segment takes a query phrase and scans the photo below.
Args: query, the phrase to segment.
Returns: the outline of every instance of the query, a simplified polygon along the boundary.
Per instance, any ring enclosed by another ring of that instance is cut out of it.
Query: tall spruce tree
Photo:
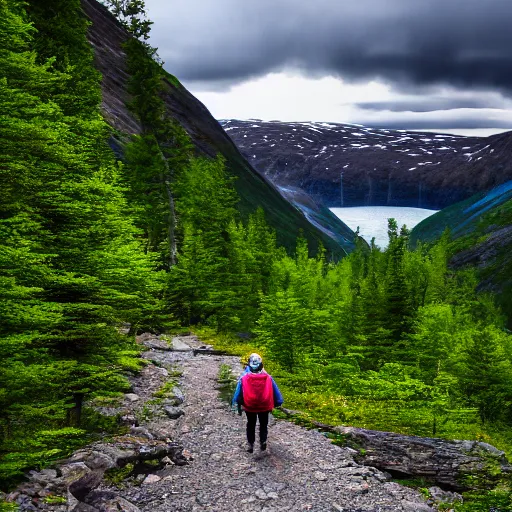
[[[0,209],[0,234],[1,246],[0,309],[2,313],[0,351],[2,357],[0,425],[3,429],[1,441],[4,450],[22,450],[28,446],[18,440],[28,432],[61,427],[70,423],[69,408],[79,407],[83,396],[93,391],[123,389],[127,384],[119,372],[123,353],[133,350],[133,341],[120,334],[117,327],[121,321],[138,322],[143,315],[143,306],[155,287],[152,262],[143,252],[131,219],[125,215],[126,203],[119,182],[118,171],[107,143],[108,131],[99,111],[99,77],[92,65],[92,53],[85,40],[86,23],[77,0],[49,4],[35,1],[27,5],[28,17],[23,4],[10,0],[0,0],[0,66],[3,77],[0,81],[0,181],[4,192]],[[12,461],[5,466],[14,472],[22,470],[24,463]],[[75,83],[83,81],[88,84],[85,90]],[[44,44],[52,33],[51,44]]]

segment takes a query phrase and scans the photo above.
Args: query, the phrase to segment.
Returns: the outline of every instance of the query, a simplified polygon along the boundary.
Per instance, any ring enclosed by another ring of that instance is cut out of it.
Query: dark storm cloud
[[[295,67],[310,75],[331,74],[352,81],[379,79],[388,81],[400,89],[437,84],[463,88],[500,90],[512,96],[512,0],[506,0],[323,0],[300,2],[292,0],[172,0],[146,0],[149,14],[155,22],[153,29],[154,41],[159,47],[167,69],[182,80],[233,83],[287,67]]]
[[[469,98],[454,98],[448,97],[444,98],[428,97],[411,100],[381,101],[356,103],[355,106],[363,110],[400,112],[404,111],[419,112],[427,112],[441,110],[468,109],[480,109],[485,108],[500,109],[504,109],[510,106],[510,102],[508,102],[502,98],[489,98],[476,96]]]

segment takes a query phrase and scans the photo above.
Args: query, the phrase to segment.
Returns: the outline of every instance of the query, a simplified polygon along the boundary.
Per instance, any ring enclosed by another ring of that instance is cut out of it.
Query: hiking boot
[[[265,451],[267,448],[267,442],[263,442],[261,443],[260,444],[260,449],[261,451]]]
[[[250,443],[247,443],[246,451],[249,453],[253,453],[254,449],[254,445]]]

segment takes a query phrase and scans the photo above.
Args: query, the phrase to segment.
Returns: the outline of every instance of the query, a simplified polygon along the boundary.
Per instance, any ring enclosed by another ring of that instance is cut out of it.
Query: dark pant
[[[255,440],[255,432],[257,419],[259,418],[260,430],[260,443],[263,443],[267,441],[269,412],[261,412],[255,413],[246,411],[247,421],[247,440],[250,444],[254,444]]]

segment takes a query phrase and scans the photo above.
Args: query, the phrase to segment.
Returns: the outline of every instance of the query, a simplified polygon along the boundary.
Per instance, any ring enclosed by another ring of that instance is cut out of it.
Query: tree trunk
[[[177,224],[176,219],[175,205],[170,184],[171,172],[168,161],[159,147],[160,154],[165,171],[161,176],[161,183],[165,188],[167,196],[169,209],[168,235],[169,251],[169,267],[176,265],[177,246],[176,241],[176,228]]]

